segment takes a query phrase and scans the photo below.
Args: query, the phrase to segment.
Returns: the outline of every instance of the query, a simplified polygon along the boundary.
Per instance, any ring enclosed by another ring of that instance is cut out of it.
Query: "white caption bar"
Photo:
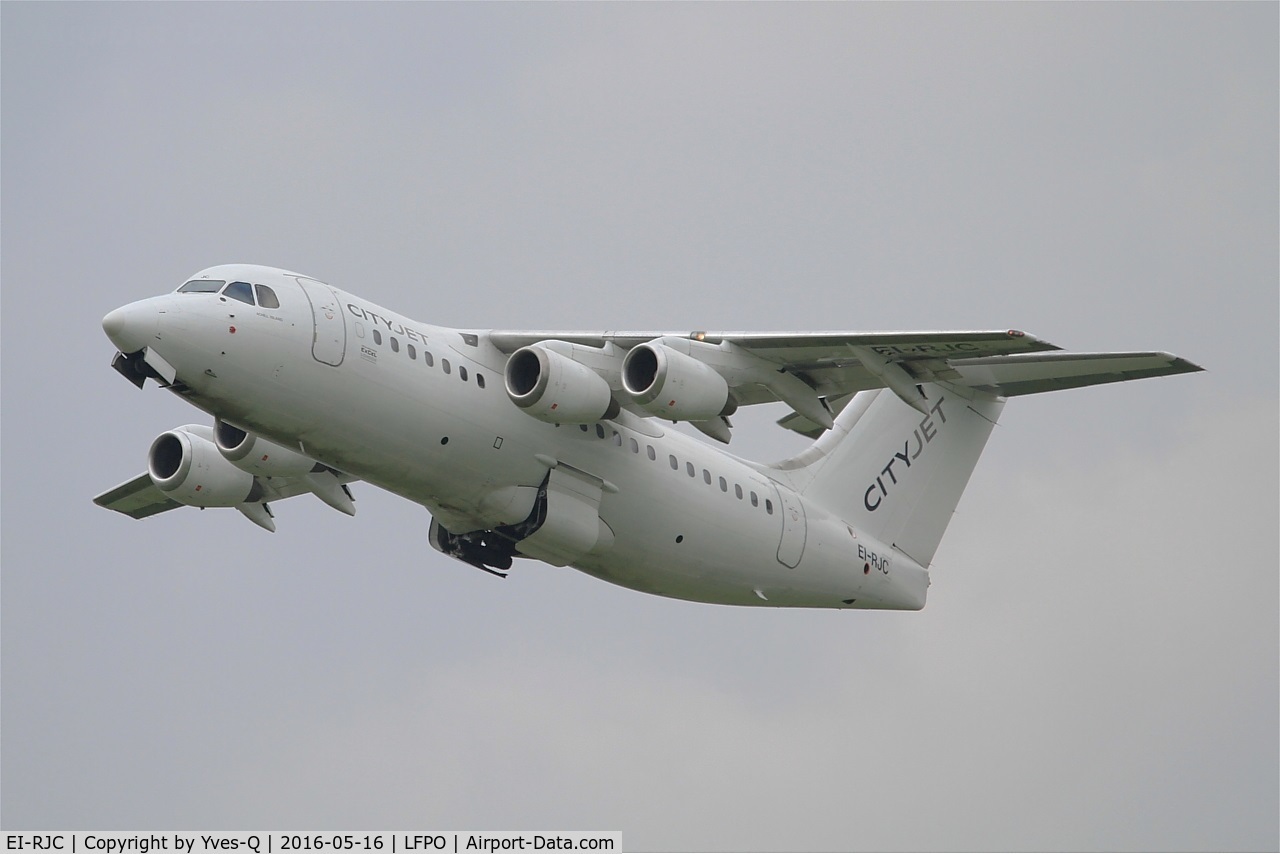
[[[621,852],[621,832],[577,832],[555,831],[499,832],[424,831],[340,833],[336,832],[77,832],[23,833],[4,833],[4,853],[39,854],[153,854],[157,852],[174,852],[178,854],[309,854],[313,852],[345,854],[416,854],[525,851],[570,851]]]

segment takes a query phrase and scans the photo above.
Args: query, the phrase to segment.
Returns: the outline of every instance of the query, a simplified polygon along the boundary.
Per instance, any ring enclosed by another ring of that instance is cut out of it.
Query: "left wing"
[[[102,507],[120,512],[135,519],[142,519],[169,510],[185,506],[167,497],[154,483],[148,473],[144,473],[94,498],[94,503]]]
[[[151,445],[149,470],[93,498],[95,504],[138,520],[184,506],[204,507],[234,507],[251,521],[269,531],[275,530],[270,503],[310,492],[331,507],[350,516],[355,514],[354,499],[348,485],[357,479],[323,465],[291,449],[273,443],[220,421],[212,428],[191,423],[165,432]]]
[[[116,511],[135,519],[142,519],[163,512],[187,506],[170,498],[156,486],[148,471],[95,497],[92,501],[99,506]],[[304,477],[260,477],[256,481],[261,487],[261,496],[256,503],[264,503],[288,498],[317,491],[317,483]],[[344,487],[358,479],[329,470],[329,474],[338,487]]]

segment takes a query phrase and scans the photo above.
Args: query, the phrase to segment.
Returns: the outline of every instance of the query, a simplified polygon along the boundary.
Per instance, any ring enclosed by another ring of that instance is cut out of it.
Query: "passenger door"
[[[316,360],[335,367],[341,364],[345,355],[346,335],[345,322],[341,309],[340,301],[333,289],[317,281],[299,277],[298,281],[310,302],[314,321],[313,355]]]
[[[777,492],[781,501],[781,510],[783,521],[782,532],[777,554],[778,560],[786,566],[794,568],[800,561],[804,551],[807,533],[807,523],[804,510],[799,498],[784,487],[778,487]]]

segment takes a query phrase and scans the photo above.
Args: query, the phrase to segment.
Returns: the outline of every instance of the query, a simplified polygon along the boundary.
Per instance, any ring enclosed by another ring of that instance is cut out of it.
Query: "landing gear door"
[[[804,551],[807,533],[807,523],[803,506],[798,497],[785,488],[779,488],[778,493],[780,498],[783,523],[781,538],[777,554],[778,560],[785,566],[794,568],[800,561]]]
[[[322,363],[334,366],[340,365],[343,361],[346,344],[346,329],[339,299],[331,288],[316,281],[299,277],[298,279],[311,305],[314,322],[314,330],[312,351],[315,359]]]
[[[599,508],[603,490],[603,480],[561,463],[550,471],[545,491],[545,519],[533,534],[519,541],[514,548],[519,552],[557,566],[570,564],[592,551],[599,551],[611,545],[613,535],[599,517]]]

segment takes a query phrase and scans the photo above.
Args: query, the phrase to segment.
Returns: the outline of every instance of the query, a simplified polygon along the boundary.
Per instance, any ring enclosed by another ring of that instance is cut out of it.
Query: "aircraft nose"
[[[122,308],[118,308],[105,315],[102,321],[102,326],[108,338],[114,341],[125,330],[127,323],[127,312]]]
[[[102,320],[103,330],[115,346],[123,353],[133,353],[147,346],[147,338],[143,314],[145,313],[137,302],[116,309],[108,313]]]

